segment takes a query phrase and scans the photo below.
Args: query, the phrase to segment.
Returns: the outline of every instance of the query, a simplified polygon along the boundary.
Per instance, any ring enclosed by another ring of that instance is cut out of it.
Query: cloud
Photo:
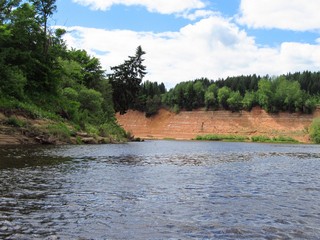
[[[310,0],[306,1],[302,0],[278,0],[274,1],[266,0],[242,0],[240,7],[240,12],[238,20],[239,23],[246,25],[252,28],[265,28],[269,29],[274,28],[286,30],[305,31],[319,30],[320,28],[319,0]]]
[[[282,43],[278,48],[262,47],[256,44],[254,38],[248,36],[246,32],[230,21],[220,16],[212,16],[185,26],[178,31],[157,33],[149,32],[138,32],[126,30],[109,30],[78,27],[67,28],[68,33],[64,36],[68,45],[77,48],[84,49],[101,60],[103,66],[110,74],[110,67],[120,64],[130,56],[134,55],[136,47],[140,45],[146,51],[145,62],[148,73],[144,79],[165,83],[167,87],[172,87],[179,82],[204,77],[215,79],[231,76],[255,74],[264,75],[277,75],[289,72],[308,70],[318,70],[320,66],[320,44],[315,45],[289,42]]]
[[[207,18],[211,16],[219,16],[220,14],[219,12],[215,12],[210,10],[200,9],[201,10],[197,10],[192,13],[188,12],[184,12],[183,14],[180,14],[180,16],[186,19],[188,19],[192,21],[194,21],[200,18]]]
[[[146,7],[148,11],[153,12],[157,12],[163,14],[167,14],[180,13],[189,11],[193,9],[200,9],[205,7],[205,3],[201,0],[143,0],[73,0],[73,2],[89,7],[94,10],[106,10],[110,9],[114,5],[122,5],[129,6],[138,5]]]

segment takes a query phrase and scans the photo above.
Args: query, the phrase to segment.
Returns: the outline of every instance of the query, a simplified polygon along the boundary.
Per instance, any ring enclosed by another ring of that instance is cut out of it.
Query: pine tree
[[[124,62],[124,63],[114,67],[111,67],[111,71],[112,69],[114,73],[109,75],[110,82],[112,86],[113,90],[113,98],[115,110],[121,114],[124,114],[132,105],[135,101],[139,92],[141,83],[143,79],[146,74],[146,68],[143,64],[144,59],[142,57],[145,53],[140,46],[137,47],[135,56],[129,56],[129,59]]]

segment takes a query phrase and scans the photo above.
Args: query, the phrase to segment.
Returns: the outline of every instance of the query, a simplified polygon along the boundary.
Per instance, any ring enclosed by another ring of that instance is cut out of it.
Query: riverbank
[[[10,113],[0,112],[0,145],[8,145],[31,144],[52,144],[56,145],[65,144],[91,144],[114,143],[124,141],[110,136],[101,136],[97,134],[78,130],[71,124],[67,122],[56,121],[44,118],[42,119],[32,119],[22,112],[17,112],[11,111]]]
[[[129,111],[124,115],[116,115],[119,124],[127,131],[131,132],[135,137],[139,137],[145,139],[167,139],[188,140],[193,139],[200,135],[207,135],[212,134],[225,135],[244,136],[249,138],[257,136],[262,136],[270,138],[286,137],[291,138],[303,143],[310,143],[310,139],[308,130],[314,118],[320,117],[320,110],[319,108],[312,114],[291,113],[285,112],[274,114],[270,114],[259,107],[255,107],[252,111],[233,112],[224,110],[214,111],[199,110],[190,112],[186,111],[182,111],[177,114],[161,108],[158,114],[149,118],[145,117],[144,113],[136,111]]]

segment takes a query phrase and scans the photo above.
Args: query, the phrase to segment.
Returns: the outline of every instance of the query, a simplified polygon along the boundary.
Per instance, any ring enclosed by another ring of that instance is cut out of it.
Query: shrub
[[[26,126],[26,122],[17,118],[13,116],[9,117],[5,122],[5,124],[15,127],[22,127]]]
[[[230,141],[243,142],[247,140],[248,140],[248,138],[243,136],[229,135],[221,135],[209,134],[207,135],[201,135],[196,137],[195,140],[213,141]]]
[[[281,136],[277,137],[275,137],[271,138],[266,136],[261,135],[259,136],[255,136],[251,137],[251,141],[253,142],[268,143],[298,143],[298,141],[290,137]]]
[[[47,130],[49,134],[54,136],[60,140],[63,141],[68,141],[70,140],[71,132],[67,126],[65,124],[61,123],[56,123],[58,124],[52,124],[47,126]]]
[[[269,137],[260,135],[261,136],[252,136],[251,139],[252,142],[269,142],[271,141],[271,137],[270,139]]]
[[[113,138],[117,137],[124,138],[124,139],[130,137],[130,134],[126,133],[126,131],[117,124],[114,122],[110,122],[112,121],[108,122],[107,122],[101,125],[100,124],[99,131],[99,135],[105,137],[113,137]]]
[[[82,89],[79,94],[79,101],[81,104],[81,106],[82,108],[87,110],[92,113],[101,112],[102,108],[102,103],[103,101],[101,93],[96,91],[92,89]]]
[[[315,118],[317,119],[314,119],[310,127],[309,131],[311,139],[314,143],[319,144],[320,144],[320,118]]]

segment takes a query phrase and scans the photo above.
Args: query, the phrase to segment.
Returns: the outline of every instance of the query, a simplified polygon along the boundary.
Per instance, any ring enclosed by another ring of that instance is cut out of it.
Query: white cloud
[[[197,10],[192,13],[188,12],[185,12],[179,16],[183,16],[181,17],[188,19],[192,21],[194,21],[200,18],[207,18],[211,16],[219,16],[220,14],[219,12],[215,12],[210,10],[200,9],[201,10]]]
[[[241,0],[240,10],[239,23],[247,25],[252,28],[275,28],[287,30],[305,31],[314,30],[319,30],[320,28],[319,0],[277,0],[273,1],[267,0]]]
[[[188,11],[194,9],[198,9],[206,7],[202,0],[73,0],[73,2],[86,6],[88,6],[95,10],[107,10],[114,5],[120,5],[118,4],[129,6],[138,5],[146,7],[148,11],[153,12],[158,12],[164,14],[180,13]]]
[[[281,66],[289,72],[308,70],[313,71],[319,71],[320,67],[320,45],[315,45],[299,43],[290,42],[286,42],[281,44],[281,53],[280,62]]]
[[[140,45],[146,51],[145,62],[148,73],[145,79],[165,83],[167,87],[172,87],[179,82],[204,77],[215,79],[244,74],[277,75],[284,73],[307,70],[318,70],[320,66],[320,45],[316,45],[285,42],[277,48],[265,47],[259,47],[247,33],[231,22],[219,16],[213,16],[185,26],[176,32],[155,33],[151,32],[138,32],[126,30],[108,30],[78,27],[70,27],[65,37],[68,45],[85,50],[99,58],[104,68],[110,70],[110,66],[115,66],[127,59],[129,55],[134,55],[136,47]]]

